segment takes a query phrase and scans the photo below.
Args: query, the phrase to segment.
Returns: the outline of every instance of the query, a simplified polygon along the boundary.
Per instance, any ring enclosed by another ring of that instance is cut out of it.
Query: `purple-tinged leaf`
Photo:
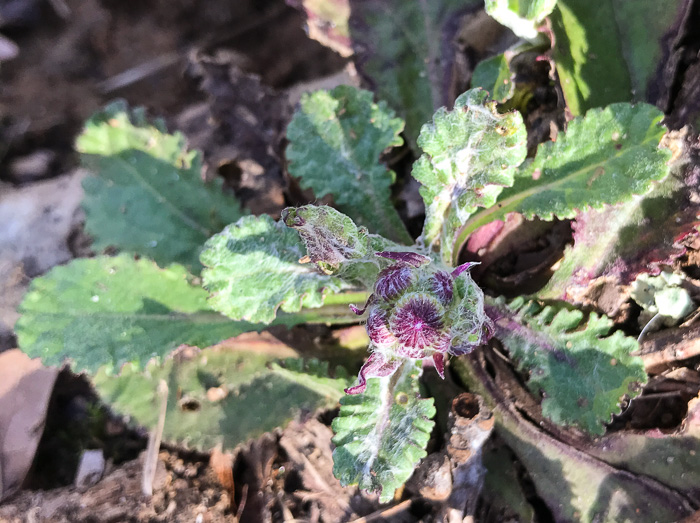
[[[369,297],[362,308],[360,308],[353,304],[350,304],[349,306],[353,313],[354,313],[359,316],[363,315],[371,304],[373,303],[375,299],[373,295],[370,295]]]
[[[545,288],[539,293],[539,297],[563,299],[576,303],[582,302],[587,291],[594,281],[603,278],[615,284],[628,285],[641,273],[659,274],[662,265],[669,265],[686,251],[681,241],[697,233],[697,228],[700,223],[700,207],[697,200],[700,177],[700,166],[691,166],[682,174],[674,173],[658,184],[650,193],[643,197],[636,197],[628,202],[605,208],[601,211],[590,210],[579,214],[572,226],[574,231],[574,244],[566,249],[561,265]]]
[[[443,379],[445,378],[445,356],[441,353],[437,353],[433,355],[433,360],[434,366],[439,376]]]
[[[459,276],[472,267],[476,265],[479,265],[479,262],[467,262],[465,263],[460,265],[453,270],[451,274],[455,278]]]
[[[630,355],[640,347],[635,339],[618,332],[610,333],[613,323],[606,317],[591,313],[587,320],[579,310],[567,310],[561,303],[543,306],[533,301],[527,302],[520,297],[507,305],[500,300],[488,304],[486,311],[494,321],[496,336],[509,352],[518,370],[528,374],[527,386],[535,396],[542,396],[542,414],[559,425],[576,426],[592,434],[602,435],[613,414],[619,413],[621,398],[638,396],[647,377],[641,358]]]

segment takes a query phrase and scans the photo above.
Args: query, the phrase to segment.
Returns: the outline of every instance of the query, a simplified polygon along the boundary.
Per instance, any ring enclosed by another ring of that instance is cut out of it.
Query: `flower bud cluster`
[[[374,287],[374,291],[363,309],[350,306],[357,315],[367,313],[366,329],[369,336],[372,353],[360,371],[357,385],[345,390],[349,395],[364,392],[367,378],[389,376],[395,372],[404,360],[419,360],[431,358],[439,374],[444,377],[445,354],[461,355],[469,353],[488,338],[491,324],[483,309],[483,293],[470,277],[468,270],[472,264],[465,264],[449,272],[426,256],[411,252],[381,252],[376,255],[396,262],[380,271]]]

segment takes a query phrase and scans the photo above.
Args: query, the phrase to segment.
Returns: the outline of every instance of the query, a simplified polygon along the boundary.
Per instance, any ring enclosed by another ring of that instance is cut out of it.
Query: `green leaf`
[[[338,292],[344,288],[343,282],[335,277],[320,273],[314,265],[298,263],[305,254],[305,248],[296,231],[264,215],[259,217],[244,217],[207,241],[200,259],[205,268],[202,273],[204,286],[210,293],[209,304],[216,310],[234,319],[254,322],[269,323],[274,320],[278,309],[288,312],[298,312],[303,307],[313,308],[322,307],[326,294]]]
[[[162,122],[148,123],[142,110],[129,111],[124,102],[115,102],[88,120],[76,144],[85,165],[97,175],[84,179],[85,198],[83,204],[86,214],[86,230],[94,239],[93,249],[100,251],[112,247],[150,257],[162,266],[176,261],[195,271],[199,270],[198,254],[200,247],[206,239],[225,225],[239,218],[242,214],[236,201],[222,193],[221,180],[206,185],[201,179],[201,155],[195,151],[187,151],[184,138],[180,133],[167,134]]]
[[[433,425],[431,418],[436,414],[432,399],[420,399],[419,394],[418,379],[421,363],[407,362],[391,377],[369,379],[366,390],[363,394],[345,396],[341,401],[340,415],[333,422],[335,451],[333,453],[334,473],[343,486],[354,485],[370,491],[381,491],[380,502],[389,502],[393,497],[394,493],[412,474],[418,461],[427,455],[425,450]]]
[[[513,31],[517,36],[531,40],[535,39],[538,34],[537,28],[541,23],[552,11],[556,5],[557,0],[486,0],[485,4],[486,12],[500,23]]]
[[[633,196],[647,193],[653,186],[653,182],[663,179],[669,172],[670,150],[658,147],[666,129],[659,124],[664,115],[652,105],[613,104],[603,109],[592,109],[584,116],[570,121],[566,132],[559,135],[556,142],[548,142],[540,145],[535,158],[523,164],[519,169],[512,187],[505,189],[499,196],[497,205],[479,212],[472,216],[459,233],[457,245],[461,246],[471,232],[492,221],[502,219],[510,212],[519,212],[529,219],[536,216],[548,220],[555,218],[573,218],[580,211],[631,200]]]
[[[455,101],[454,110],[439,109],[435,114],[432,122],[423,126],[418,142],[424,153],[413,166],[412,174],[422,185],[420,192],[426,206],[426,219],[422,237],[426,244],[434,243],[440,236],[443,261],[451,260],[454,243],[454,233],[479,206],[488,207],[494,204],[503,187],[512,185],[516,167],[526,158],[526,131],[521,115],[516,112],[501,115],[496,111],[495,102],[488,101],[486,92],[479,89],[473,89],[464,93]]]
[[[330,91],[318,91],[302,96],[301,105],[288,127],[287,135],[290,142],[287,151],[290,174],[300,178],[301,187],[312,189],[319,198],[330,194],[341,211],[351,216],[356,222],[393,240],[409,244],[413,242],[391,202],[391,186],[397,176],[378,161],[386,148],[403,144],[399,134],[403,128],[403,123],[384,102],[373,104],[372,93],[349,86],[340,86]]]
[[[688,3],[682,0],[663,2],[652,0],[639,0],[632,2],[621,0],[603,0],[596,2],[585,0],[560,0],[550,18],[554,42],[553,57],[569,110],[575,115],[582,114],[590,108],[604,106],[611,103],[635,100],[657,103],[661,95],[666,96],[668,73],[663,66],[672,50],[671,46],[689,7]]]
[[[630,355],[639,348],[635,339],[627,337],[618,331],[609,336],[613,323],[606,317],[592,313],[584,323],[584,314],[577,310],[568,310],[556,305],[542,306],[535,302],[519,298],[507,305],[500,301],[486,309],[495,322],[496,335],[508,350],[520,371],[528,373],[528,386],[534,394],[543,396],[542,403],[543,415],[560,425],[572,425],[601,436],[605,431],[605,426],[620,409],[619,405],[624,396],[633,397],[638,395],[647,379],[642,358]]]
[[[337,378],[329,378],[327,364],[312,360],[306,362],[296,359],[280,360],[264,353],[210,348],[184,357],[180,353],[159,363],[152,360],[142,373],[132,366],[125,366],[117,377],[101,369],[94,379],[94,384],[103,401],[118,413],[129,416],[133,422],[151,429],[156,426],[158,418],[157,385],[162,378],[170,386],[163,438],[170,443],[182,443],[206,451],[220,444],[228,450],[277,427],[283,427],[301,412],[313,412],[318,409],[335,407],[350,381],[341,369],[336,370]]]
[[[386,259],[375,256],[378,251],[398,251],[406,249],[378,235],[369,234],[364,227],[357,227],[349,217],[328,206],[307,205],[302,207],[284,209],[282,219],[286,225],[298,231],[305,245],[309,257],[312,262],[317,263],[323,272],[333,274],[346,281],[359,283],[368,288],[372,288],[382,267],[387,264]]]
[[[22,315],[16,326],[20,349],[33,357],[41,357],[45,365],[60,365],[66,357],[72,359],[74,371],[95,371],[103,364],[117,369],[126,362],[144,363],[154,356],[164,356],[181,344],[208,346],[232,336],[255,329],[255,325],[233,322],[211,310],[206,301],[207,292],[191,283],[192,278],[182,266],[176,264],[162,270],[149,260],[134,261],[128,254],[115,257],[100,257],[89,259],[77,259],[65,266],[56,267],[44,276],[34,279],[19,309]]]
[[[429,120],[436,109],[451,103],[450,91],[452,86],[455,49],[447,43],[456,40],[460,27],[460,20],[465,13],[478,9],[482,3],[476,0],[442,0],[420,1],[390,0],[350,0],[351,9],[350,28],[358,70],[373,87],[379,98],[388,102],[406,121],[406,137],[412,148],[417,151],[416,140],[422,125]]]
[[[473,88],[481,88],[487,91],[492,99],[502,103],[509,99],[513,96],[515,89],[508,61],[504,53],[498,55],[482,61],[478,64],[473,73],[471,83]]]

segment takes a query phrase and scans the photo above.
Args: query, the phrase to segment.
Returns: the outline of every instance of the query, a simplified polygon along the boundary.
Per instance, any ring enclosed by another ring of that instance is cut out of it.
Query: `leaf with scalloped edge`
[[[500,23],[510,29],[519,37],[531,40],[535,39],[538,35],[537,28],[542,22],[553,10],[558,0],[486,0],[485,5],[486,12]]]
[[[21,316],[16,325],[19,347],[32,357],[41,357],[45,365],[59,365],[67,358],[71,359],[75,371],[96,371],[102,364],[117,368],[127,362],[144,363],[155,355],[166,355],[181,344],[207,346],[243,332],[257,329],[255,325],[233,322],[212,310],[207,303],[207,292],[192,283],[193,277],[179,264],[162,269],[150,260],[142,259],[137,261],[127,255],[74,260],[67,265],[54,268],[44,276],[34,279],[19,309]]]
[[[321,273],[315,265],[299,263],[307,253],[297,232],[266,215],[244,217],[207,241],[200,259],[205,268],[202,273],[203,285],[210,292],[209,303],[211,307],[233,319],[264,323],[270,323],[275,319],[278,309],[289,313],[300,311],[302,307],[317,308],[322,306],[326,295],[336,293],[347,287],[339,278]]]
[[[383,101],[375,105],[371,92],[344,85],[329,91],[322,90],[303,95],[298,109],[288,127],[287,136],[290,142],[286,152],[289,172],[300,179],[302,187],[312,189],[318,198],[331,194],[339,209],[353,218],[358,224],[396,241],[411,244],[412,240],[391,202],[391,186],[397,177],[379,161],[384,149],[404,143],[399,135],[403,128],[403,123]]]
[[[466,222],[457,239],[457,247],[463,245],[469,235],[481,226],[496,220],[502,220],[510,212],[522,213],[528,220],[536,216],[549,221],[554,217],[574,218],[578,212],[631,200],[634,195],[644,194],[651,190],[655,182],[665,178],[669,172],[670,150],[658,146],[666,131],[660,123],[663,113],[649,104],[633,105],[622,103],[610,105],[604,109],[592,109],[583,117],[579,117],[569,122],[567,132],[559,134],[557,141],[541,144],[534,159],[526,161],[518,170],[513,186],[502,190],[495,206],[477,212]]]
[[[525,159],[527,134],[522,118],[518,112],[499,114],[496,109],[496,103],[488,100],[488,93],[480,89],[472,89],[458,96],[452,111],[442,108],[436,112],[431,123],[424,125],[419,136],[418,143],[424,153],[413,165],[412,176],[422,184],[420,191],[426,206],[426,217],[422,237],[426,244],[434,243],[439,237],[443,260],[451,261],[455,231],[480,207],[491,207],[503,188],[512,185],[516,168]]]
[[[685,175],[674,173],[662,181],[648,194],[600,211],[592,210],[580,213],[573,222],[574,244],[566,249],[562,261],[545,288],[537,294],[542,297],[563,299],[577,303],[582,301],[592,281],[599,278],[622,285],[629,285],[639,275],[644,273],[659,274],[662,265],[671,265],[673,261],[685,253],[686,249],[680,242],[689,236],[695,234],[700,223],[700,211],[696,202],[697,194],[700,183],[700,168],[691,167]]]
[[[100,369],[92,381],[103,401],[118,413],[128,416],[131,422],[153,430],[158,420],[157,385],[162,378],[170,386],[163,436],[165,441],[184,444],[205,451],[219,444],[228,450],[277,427],[283,427],[300,413],[335,407],[350,381],[343,369],[337,368],[334,378],[329,377],[328,364],[316,360],[282,359],[269,354],[236,349],[210,348],[200,351],[181,351],[160,363],[152,360],[142,372],[130,365],[125,366],[117,376]]]
[[[372,288],[381,269],[390,263],[386,259],[375,255],[379,251],[400,251],[406,248],[378,235],[369,234],[366,228],[356,226],[352,219],[331,207],[308,205],[295,208],[288,208],[283,211],[282,220],[289,227],[298,231],[305,245],[310,260],[318,265],[324,273],[331,274],[349,282],[357,282],[368,288]]]
[[[392,499],[395,491],[410,477],[420,459],[427,455],[425,450],[434,424],[431,420],[435,413],[433,398],[420,399],[418,380],[421,370],[421,362],[406,362],[392,377],[367,379],[367,389],[363,394],[347,395],[341,399],[340,415],[332,423],[335,434],[332,442],[337,446],[333,453],[334,473],[343,486],[358,485],[361,489],[380,492],[380,502],[385,503]]]
[[[456,75],[455,58],[460,52],[454,42],[458,39],[462,20],[465,14],[477,12],[483,5],[482,0],[441,0],[419,1],[393,0],[350,0],[350,33],[355,53],[354,57],[357,70],[371,88],[376,92],[379,99],[386,100],[406,121],[406,138],[412,149],[417,152],[416,141],[422,125],[429,121],[435,110],[442,106],[450,105],[457,93],[452,93]]]
[[[198,151],[187,151],[184,138],[180,133],[168,134],[161,120],[149,124],[142,109],[129,110],[124,102],[116,102],[90,117],[76,143],[76,148],[82,155],[82,161],[95,175],[86,178],[82,183],[86,194],[82,204],[86,214],[86,230],[94,239],[93,248],[99,251],[112,247],[150,257],[162,266],[174,262],[183,264],[193,271],[199,271],[198,253],[205,240],[228,223],[236,220],[243,214],[236,200],[222,193],[221,180],[205,184],[201,178],[201,156]]]
[[[619,413],[621,399],[638,395],[647,378],[642,359],[630,354],[639,349],[637,341],[619,331],[609,334],[614,322],[606,317],[591,313],[586,321],[581,311],[565,309],[562,304],[542,306],[536,302],[519,298],[506,305],[501,298],[486,307],[486,312],[494,320],[495,335],[508,350],[519,371],[527,373],[527,385],[534,394],[542,396],[542,414],[560,425],[572,425],[601,436],[605,431],[605,423],[610,422],[613,414]]]

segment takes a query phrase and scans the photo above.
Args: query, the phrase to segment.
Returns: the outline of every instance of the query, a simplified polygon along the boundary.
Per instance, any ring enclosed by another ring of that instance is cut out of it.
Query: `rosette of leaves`
[[[372,351],[336,420],[336,474],[342,482],[381,492],[381,498],[388,501],[397,487],[406,480],[422,455],[432,409],[419,392],[420,360],[429,359],[441,372],[447,356],[470,352],[490,335],[482,292],[456,263],[461,245],[476,228],[513,211],[546,219],[573,216],[577,210],[618,203],[643,193],[668,173],[668,153],[658,147],[665,130],[658,124],[662,114],[650,105],[617,104],[572,121],[555,143],[541,146],[535,158],[525,161],[526,133],[518,113],[499,114],[485,92],[475,88],[459,97],[453,110],[440,109],[422,131],[418,143],[425,150],[411,172],[420,183],[427,214],[424,230],[416,245],[396,243],[404,238],[377,235],[365,205],[343,207],[348,215],[328,207],[306,206],[285,211],[279,224],[267,218],[246,218],[210,239],[202,256],[204,285],[210,290],[212,306],[233,318],[269,322],[275,318],[275,309],[290,310],[320,306],[335,294],[353,289],[372,293],[364,307],[358,301],[352,309],[366,316]],[[383,122],[394,122],[394,115],[382,104],[371,105],[371,96],[344,89],[312,96],[324,103],[303,105],[290,136],[297,174],[331,192],[338,202],[338,187],[355,190],[358,180],[372,181],[382,170],[372,166],[382,148],[398,143],[390,139],[368,149],[367,141],[376,140]],[[546,391],[559,398],[542,405],[555,421],[599,433],[625,393],[633,395],[644,378],[639,361],[630,356],[635,341],[616,334],[608,335],[610,320],[590,317],[584,340],[586,356],[574,355],[585,363],[618,360],[622,363],[608,377],[609,394],[603,395],[590,418],[577,410],[557,416],[552,413],[567,410],[569,401],[596,401],[570,390],[573,380],[559,380],[555,371],[541,383],[531,377],[533,395]],[[558,327],[566,330],[564,345],[575,342],[581,318],[561,310],[553,319],[531,308],[515,308],[504,313],[511,321],[532,333],[530,349],[512,353],[526,369],[528,351],[546,350],[547,337]],[[388,200],[380,205],[381,216],[391,215]],[[359,444],[371,440],[370,449]],[[255,280],[261,292],[252,291]],[[316,150],[319,140],[328,140]]]
[[[574,216],[577,211],[623,202],[646,191],[667,174],[667,152],[659,149],[661,113],[650,105],[617,104],[573,120],[555,143],[542,145],[533,159],[525,160],[525,129],[518,113],[499,114],[485,92],[474,88],[459,97],[452,111],[442,107],[422,129],[418,142],[423,151],[411,174],[420,182],[427,215],[423,234],[413,246],[389,198],[394,174],[378,162],[385,148],[400,144],[401,121],[381,102],[375,104],[370,93],[347,87],[308,96],[289,131],[291,169],[319,194],[331,194],[347,215],[329,207],[306,206],[285,211],[280,222],[266,216],[230,217],[231,224],[207,240],[201,253],[203,291],[188,270],[176,265],[161,269],[152,262],[127,256],[78,261],[37,281],[22,307],[25,315],[18,326],[22,347],[55,363],[69,355],[78,365],[92,371],[106,364],[117,370],[125,361],[144,364],[154,355],[163,357],[181,343],[208,345],[242,330],[262,329],[273,322],[347,321],[349,301],[358,312],[367,307],[367,329],[374,349],[353,392],[344,398],[336,426],[336,475],[344,482],[380,492],[384,501],[408,478],[425,451],[433,417],[433,400],[421,397],[419,381],[423,360],[428,360],[442,372],[447,356],[468,353],[491,335],[484,295],[457,261],[462,243],[479,227],[513,212],[545,219]],[[552,339],[572,341],[572,359],[580,358],[581,366],[615,359],[623,363],[607,374],[601,401],[572,389],[575,379],[562,380],[557,372],[530,375],[531,392],[547,396],[542,408],[553,420],[598,434],[624,394],[634,394],[634,384],[644,381],[637,360],[629,356],[635,341],[610,332],[610,321],[592,316],[583,329],[579,315],[513,306],[493,318],[529,332],[526,345],[501,334],[523,371],[546,364],[530,355],[547,350]],[[569,407],[581,399],[596,404],[592,417]],[[109,118],[98,125],[105,137],[120,136]],[[162,266],[177,260],[178,250],[160,252]],[[324,314],[340,304],[346,313]],[[125,251],[139,250],[110,240]],[[312,379],[308,387],[325,387]],[[127,138],[133,129],[124,123]],[[285,373],[271,365],[274,375]]]

